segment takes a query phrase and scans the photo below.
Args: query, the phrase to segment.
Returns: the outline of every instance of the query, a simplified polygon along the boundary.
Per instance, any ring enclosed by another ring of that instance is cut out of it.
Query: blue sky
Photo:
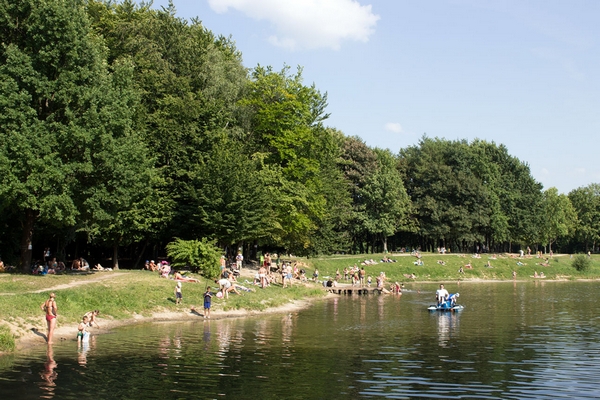
[[[432,2],[385,0],[174,0],[178,16],[185,18],[197,17],[214,33],[232,37],[243,56],[245,66],[270,65],[278,70],[286,64],[293,67],[302,66],[305,83],[328,93],[329,126],[337,128],[349,136],[360,136],[369,146],[387,148],[397,153],[401,148],[417,144],[422,135],[450,139],[482,139],[505,145],[510,154],[529,164],[533,176],[547,188],[555,186],[562,193],[600,181],[600,162],[598,156],[600,133],[600,26],[600,1],[462,0],[439,0]],[[154,0],[154,7],[166,6],[169,0]]]

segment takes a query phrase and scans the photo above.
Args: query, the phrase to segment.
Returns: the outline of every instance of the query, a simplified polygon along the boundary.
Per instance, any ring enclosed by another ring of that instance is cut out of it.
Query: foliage
[[[419,234],[426,245],[438,246],[444,245],[463,250],[470,248],[474,250],[479,244],[489,247],[497,243],[534,241],[540,216],[541,185],[532,178],[528,167],[513,157],[509,156],[505,147],[478,140],[469,143],[465,140],[453,141],[423,137],[418,145],[401,150],[399,163],[408,193],[415,207],[415,216],[419,223]]]
[[[543,192],[543,214],[544,216],[540,232],[540,238],[544,243],[548,243],[550,252],[552,243],[561,237],[566,237],[570,235],[574,232],[576,226],[577,214],[571,203],[568,196],[564,194],[559,194],[557,189],[553,187]]]
[[[585,272],[589,270],[591,266],[591,261],[587,256],[579,254],[573,259],[572,263],[572,267],[576,269],[577,271],[581,272]]]
[[[195,271],[200,271],[202,275],[209,278],[213,278],[219,275],[219,262],[220,252],[215,243],[204,238],[201,240],[183,240],[176,237],[175,241],[171,242],[166,245],[166,250],[169,257],[172,261],[173,266],[177,268],[190,268]]]
[[[568,196],[577,214],[577,224],[575,230],[575,239],[585,246],[586,251],[600,241],[600,184],[592,184],[588,186],[576,189],[570,192]]]

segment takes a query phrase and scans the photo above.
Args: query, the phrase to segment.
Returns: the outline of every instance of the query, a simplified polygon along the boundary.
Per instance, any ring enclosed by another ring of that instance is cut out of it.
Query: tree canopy
[[[189,21],[177,17],[172,4],[157,11],[145,3],[92,0],[0,1],[0,227],[0,250],[5,259],[19,261],[25,270],[42,252],[38,248],[53,246],[58,256],[67,259],[86,251],[86,256],[111,260],[116,268],[122,253],[130,260],[165,255],[165,243],[216,243],[224,252],[244,251],[247,260],[260,248],[303,255],[340,252],[388,251],[410,246],[429,250],[443,245],[456,251],[508,251],[528,245],[575,250],[597,249],[600,237],[600,197],[597,183],[564,195],[551,188],[545,191],[532,176],[528,164],[510,155],[505,146],[481,140],[448,140],[423,136],[418,144],[394,151],[369,147],[363,140],[328,126],[327,94],[303,80],[302,68],[258,66],[247,70],[232,38],[215,35],[196,18]]]

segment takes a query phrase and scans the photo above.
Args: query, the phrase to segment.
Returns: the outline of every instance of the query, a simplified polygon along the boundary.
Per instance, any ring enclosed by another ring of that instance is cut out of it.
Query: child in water
[[[89,332],[88,334],[87,328],[89,321],[88,317],[87,316],[83,316],[82,321],[78,326],[77,339],[79,345],[83,340],[86,340],[89,336]]]

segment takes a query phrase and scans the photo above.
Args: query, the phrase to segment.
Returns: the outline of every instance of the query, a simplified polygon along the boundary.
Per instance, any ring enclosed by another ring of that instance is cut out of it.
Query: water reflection
[[[42,379],[40,387],[43,391],[40,397],[50,399],[54,397],[56,384],[55,381],[58,377],[58,373],[56,370],[58,366],[54,358],[54,352],[52,344],[48,344],[46,352],[46,361],[44,364],[44,369],[39,373]]]

